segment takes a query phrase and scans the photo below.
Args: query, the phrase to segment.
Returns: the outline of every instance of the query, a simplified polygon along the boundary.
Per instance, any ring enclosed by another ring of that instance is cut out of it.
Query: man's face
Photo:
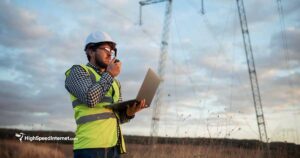
[[[95,61],[98,66],[102,68],[106,68],[112,59],[112,57],[115,55],[111,52],[112,48],[111,49],[110,45],[107,44],[103,44],[99,46],[94,53],[95,53]]]

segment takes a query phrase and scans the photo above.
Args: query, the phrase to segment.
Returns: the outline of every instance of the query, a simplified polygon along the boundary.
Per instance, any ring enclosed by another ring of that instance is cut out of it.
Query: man
[[[85,45],[85,51],[89,62],[85,65],[75,65],[66,71],[65,87],[70,94],[77,126],[74,143],[74,157],[77,158],[88,157],[92,158],[97,157],[109,157],[118,158],[121,154],[126,152],[125,145],[120,126],[120,124],[127,122],[135,116],[135,113],[145,108],[145,99],[141,100],[139,104],[135,104],[128,106],[124,111],[114,111],[103,106],[118,102],[122,100],[120,83],[115,78],[120,74],[122,63],[116,59],[117,51],[116,44],[108,34],[104,32],[94,32],[87,37]]]

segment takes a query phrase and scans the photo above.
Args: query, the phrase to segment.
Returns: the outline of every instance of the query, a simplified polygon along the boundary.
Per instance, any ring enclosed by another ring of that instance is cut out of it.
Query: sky
[[[72,1],[62,0],[42,1],[2,0],[0,4],[0,105],[0,128],[14,128],[34,130],[48,130],[75,131],[76,127],[71,103],[68,93],[64,87],[65,71],[73,65],[88,63],[84,51],[84,42],[89,33],[96,31],[104,31],[110,34],[117,44],[118,52],[118,57],[122,62],[122,71],[118,78],[122,85],[123,100],[134,98],[142,82],[148,68],[153,68],[157,73],[166,2],[144,6],[142,15],[143,24],[139,26],[139,0],[114,0],[106,1],[102,0]],[[178,137],[201,137],[247,139],[259,139],[256,117],[239,19],[236,1],[232,0],[219,0],[204,1],[204,8],[205,14],[201,14],[201,0],[173,0],[169,43],[165,77],[162,87],[163,91],[158,132],[159,136]],[[275,0],[245,0],[244,2],[256,69],[269,141],[283,141],[300,143],[300,70],[300,0],[281,0],[283,14],[279,14],[278,7]],[[136,114],[135,118],[128,123],[122,125],[123,133],[129,135],[150,135],[152,112],[154,105],[150,107]]]

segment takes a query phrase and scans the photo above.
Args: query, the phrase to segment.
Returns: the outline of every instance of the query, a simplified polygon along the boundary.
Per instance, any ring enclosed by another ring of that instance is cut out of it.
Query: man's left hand
[[[145,99],[141,100],[139,104],[135,103],[132,105],[128,107],[126,112],[127,116],[134,116],[136,112],[137,112],[145,108],[146,107],[147,107],[145,104]]]

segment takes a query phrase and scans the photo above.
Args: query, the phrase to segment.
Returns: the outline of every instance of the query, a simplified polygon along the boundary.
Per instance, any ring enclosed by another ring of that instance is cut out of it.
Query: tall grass
[[[236,146],[231,146],[216,144],[211,144],[199,145],[176,143],[166,144],[159,144],[151,145],[146,142],[143,144],[135,143],[131,143],[127,144],[127,154],[123,155],[122,154],[122,158],[264,158],[264,152],[258,148],[248,148]],[[25,142],[22,143],[18,141],[14,140],[0,140],[0,158],[65,158],[63,157],[69,158],[73,157],[72,144],[39,143]],[[299,158],[300,154],[299,147],[295,148],[288,147],[288,143],[285,147],[281,145],[278,147],[271,146],[272,149],[271,158]]]
[[[62,158],[66,157],[64,153],[60,150],[54,148],[48,145],[44,144],[36,144],[27,142],[23,142],[7,140],[1,140],[0,145],[0,158]]]
[[[261,151],[257,149],[247,149],[230,147],[218,146],[199,146],[191,145],[161,144],[153,146],[149,146],[138,144],[130,144],[128,147],[128,154],[123,155],[123,158],[142,158],[140,157],[147,158],[257,158],[262,157],[262,151]]]

